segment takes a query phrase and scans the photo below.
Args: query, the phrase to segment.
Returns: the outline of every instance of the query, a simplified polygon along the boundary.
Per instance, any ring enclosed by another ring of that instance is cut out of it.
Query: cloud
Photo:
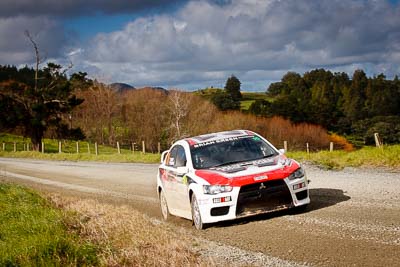
[[[399,66],[400,42],[400,8],[385,1],[357,1],[325,0],[318,1],[298,0],[232,0],[219,5],[205,1],[191,1],[174,14],[140,18],[128,24],[120,31],[97,35],[86,50],[85,59],[111,76],[135,84],[162,84],[172,86],[179,84],[185,85],[215,82],[222,84],[230,74],[235,74],[250,86],[277,78],[276,73],[283,73],[289,70],[302,72],[319,67],[334,69],[351,69],[351,66],[363,66],[374,73],[382,71],[400,72]]]
[[[91,75],[109,82],[127,82],[135,86],[152,85],[171,87],[195,88],[207,86],[223,86],[228,76],[235,74],[242,82],[243,88],[264,90],[269,82],[279,80],[286,71],[303,72],[322,67],[336,71],[352,71],[356,68],[362,68],[371,75],[383,72],[389,76],[400,73],[400,4],[382,0],[321,0],[317,1],[301,0],[202,0],[185,1],[139,0],[89,1],[12,0],[2,0],[0,6],[0,64],[21,64],[33,59],[32,48],[23,33],[25,29],[29,30],[49,57],[58,60],[63,57],[72,61],[76,71],[86,71]],[[165,12],[139,16],[118,31],[98,34],[86,43],[78,43],[62,28],[62,17],[98,14],[116,14],[164,7],[174,5],[179,8]]]
[[[18,17],[4,18],[0,18],[0,64],[26,64],[34,61],[35,54],[32,46],[28,38],[23,34],[27,30],[38,45],[41,57],[44,60],[48,58],[56,58],[61,56],[62,54],[63,45],[67,45],[67,39],[64,33],[63,27],[56,20],[45,17],[34,17],[16,16]]]
[[[77,0],[59,1],[49,0],[2,0],[0,3],[0,17],[13,17],[21,15],[30,16],[54,16],[52,17],[60,16],[71,17],[85,15],[91,15],[99,13],[107,14],[130,13],[153,8],[164,8],[184,1],[182,0],[115,0],[111,1],[107,0],[87,0],[85,1]]]

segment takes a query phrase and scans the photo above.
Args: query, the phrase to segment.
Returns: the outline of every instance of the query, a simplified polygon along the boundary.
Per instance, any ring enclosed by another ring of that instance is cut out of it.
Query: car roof
[[[255,134],[254,132],[246,130],[230,130],[232,131],[227,131],[212,133],[196,136],[184,139],[184,140],[188,142],[190,146],[193,146],[201,143],[216,142],[214,141],[225,140],[231,138],[243,137],[250,136],[254,136]]]

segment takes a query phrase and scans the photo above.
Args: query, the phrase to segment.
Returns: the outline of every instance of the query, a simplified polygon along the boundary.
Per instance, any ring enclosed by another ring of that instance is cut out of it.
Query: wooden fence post
[[[117,142],[117,146],[118,154],[121,154],[120,147],[120,145],[118,141]]]
[[[95,143],[95,151],[96,157],[98,154],[98,145],[96,141]]]
[[[307,154],[309,154],[309,143],[306,143]]]
[[[23,151],[26,151],[26,143],[23,143]]]
[[[6,151],[6,143],[3,142],[2,145],[2,150],[5,151]]]
[[[29,142],[25,145],[28,145],[26,146],[28,153],[30,151],[30,147]]]
[[[76,144],[76,153],[79,154],[79,141],[77,141]]]
[[[158,143],[158,154],[162,153],[161,152],[161,145],[159,141]]]
[[[286,153],[288,150],[287,141],[284,141],[284,149]]]
[[[142,153],[145,154],[145,143],[146,142],[142,141]]]
[[[330,142],[330,152],[333,152],[334,146],[333,142]]]
[[[43,141],[42,144],[42,153],[45,153],[45,145]]]
[[[16,142],[14,142],[13,145],[13,151],[16,152],[17,150]]]
[[[376,146],[376,147],[380,148],[378,147],[381,147],[382,144],[380,140],[379,135],[378,133],[374,133],[374,138]]]
[[[90,144],[91,143],[87,142],[87,148],[88,154],[91,154],[90,148]]]
[[[135,144],[137,144],[133,142],[131,143],[132,147],[132,152],[134,155],[135,148]]]
[[[58,147],[59,153],[62,153],[62,143],[60,140],[58,143]]]

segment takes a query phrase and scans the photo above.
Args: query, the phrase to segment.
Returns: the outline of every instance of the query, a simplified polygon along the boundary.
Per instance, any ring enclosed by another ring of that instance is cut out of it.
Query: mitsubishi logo
[[[259,186],[259,190],[261,190],[267,188],[264,184],[265,183],[261,183],[260,188]]]

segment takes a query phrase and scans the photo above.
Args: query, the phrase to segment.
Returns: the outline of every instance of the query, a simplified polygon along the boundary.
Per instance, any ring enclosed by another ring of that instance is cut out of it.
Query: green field
[[[72,214],[64,214],[59,210],[52,207],[49,202],[30,190],[19,186],[2,183],[0,183],[0,266],[89,266],[98,265],[98,261],[96,253],[96,247],[89,243],[80,241],[77,235],[67,230],[66,223],[67,216],[70,220]]]
[[[370,147],[366,147],[350,152],[337,150],[332,152],[326,151],[315,152],[307,154],[306,152],[287,152],[288,156],[303,162],[310,162],[324,167],[330,169],[342,169],[345,167],[371,167],[369,168],[382,167],[387,168],[400,169],[400,145],[393,145],[389,146],[385,146],[382,148]]]
[[[147,153],[143,153],[139,151],[134,152],[129,149],[121,147],[119,155],[117,148],[100,145],[98,147],[98,155],[95,154],[95,144],[84,141],[79,141],[79,153],[77,153],[76,146],[76,141],[62,140],[62,153],[59,153],[58,140],[48,139],[44,139],[45,147],[45,153],[33,151],[26,151],[26,143],[30,143],[30,139],[8,134],[0,134],[0,157],[31,158],[39,159],[56,160],[87,161],[119,162],[130,162],[153,163],[159,162],[160,158],[160,154]],[[16,145],[17,152],[14,152],[14,141]],[[6,150],[4,151],[2,145],[4,142]]]

